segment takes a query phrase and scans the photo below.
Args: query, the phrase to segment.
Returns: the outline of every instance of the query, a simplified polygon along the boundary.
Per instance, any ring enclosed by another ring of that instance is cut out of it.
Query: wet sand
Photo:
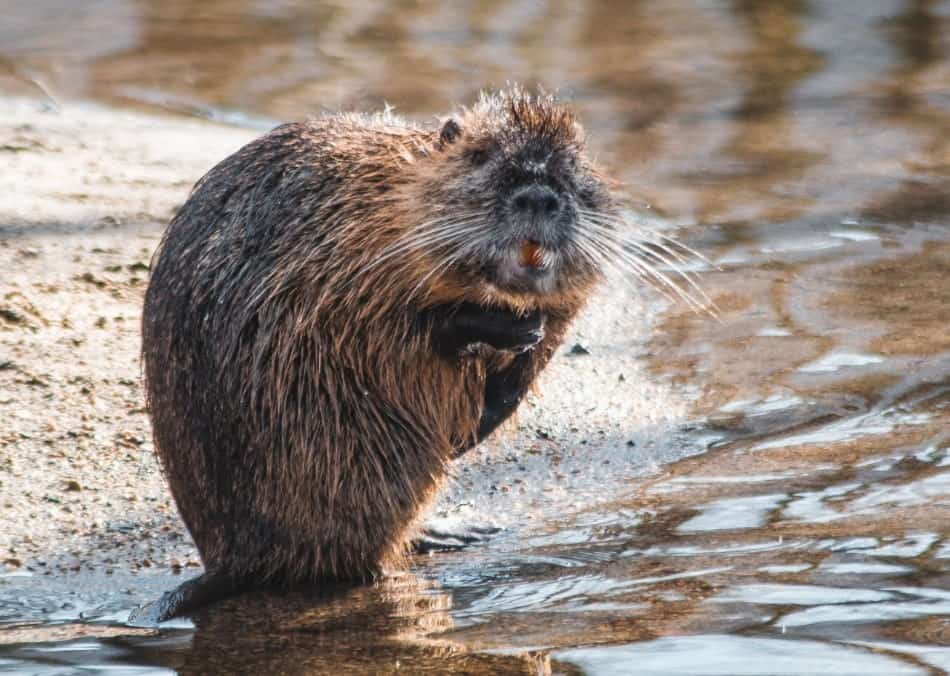
[[[0,368],[0,408],[6,421],[0,442],[0,498],[3,526],[0,530],[0,561],[7,572],[62,574],[68,571],[187,567],[198,565],[196,554],[181,525],[154,458],[141,387],[139,323],[149,261],[168,217],[213,160],[235,149],[252,135],[246,131],[79,106],[53,110],[39,100],[0,100],[0,154],[5,168],[0,174]]]

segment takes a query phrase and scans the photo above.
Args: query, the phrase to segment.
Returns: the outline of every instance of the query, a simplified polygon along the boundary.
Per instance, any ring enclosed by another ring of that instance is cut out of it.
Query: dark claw
[[[507,350],[517,352],[528,351],[544,339],[544,316],[539,311],[522,317],[511,311],[485,308],[474,304],[466,303],[454,308],[433,326],[436,343],[442,352],[448,355],[453,355],[471,349],[473,345],[484,344],[498,350]]]
[[[483,341],[495,349],[522,352],[530,350],[544,339],[543,317],[542,313],[534,313],[525,317],[519,317],[509,312],[493,312],[478,319],[485,339]]]
[[[532,349],[544,339],[544,333],[543,328],[540,327],[537,329],[525,332],[521,337],[522,339],[519,343],[511,348],[514,351],[519,353],[528,351]]]

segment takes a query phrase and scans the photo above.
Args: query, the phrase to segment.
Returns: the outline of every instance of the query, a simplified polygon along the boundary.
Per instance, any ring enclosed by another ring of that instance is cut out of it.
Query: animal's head
[[[416,236],[428,243],[432,264],[442,267],[432,281],[447,287],[475,289],[479,300],[525,307],[556,304],[567,296],[584,296],[599,277],[603,251],[598,250],[600,239],[591,236],[591,229],[609,229],[616,207],[605,179],[586,154],[583,130],[572,111],[549,95],[530,95],[517,88],[497,94],[484,94],[474,106],[442,121],[433,138],[419,185],[419,224]]]

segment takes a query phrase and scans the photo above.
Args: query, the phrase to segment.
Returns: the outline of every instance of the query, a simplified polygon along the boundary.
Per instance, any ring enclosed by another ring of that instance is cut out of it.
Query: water
[[[598,155],[628,184],[634,207],[670,228],[719,266],[702,271],[704,286],[721,309],[721,322],[646,298],[640,306],[641,332],[632,340],[591,318],[576,337],[594,348],[590,360],[562,358],[548,382],[553,395],[533,401],[521,424],[553,437],[509,462],[485,454],[466,465],[439,508],[443,517],[496,511],[507,530],[484,546],[417,560],[411,571],[373,586],[240,598],[183,626],[151,630],[126,627],[127,611],[178,580],[170,576],[0,577],[0,672],[56,674],[107,669],[121,673],[456,671],[463,673],[936,674],[950,671],[950,95],[950,3],[932,0],[671,2],[344,3],[105,0],[70,4],[36,2],[17,7],[0,26],[0,86],[12,94],[95,101],[256,126],[328,109],[378,107],[386,100],[404,114],[425,117],[470,99],[478,87],[515,79],[559,88],[576,103]],[[579,406],[592,379],[620,362],[627,377],[609,410],[564,421],[562,406]]]

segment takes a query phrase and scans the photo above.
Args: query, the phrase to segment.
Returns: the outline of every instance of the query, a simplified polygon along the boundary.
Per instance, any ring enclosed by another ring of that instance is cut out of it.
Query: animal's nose
[[[511,196],[511,207],[516,214],[530,218],[550,218],[556,215],[561,209],[561,200],[555,191],[549,187],[540,185],[532,185],[520,189]]]

